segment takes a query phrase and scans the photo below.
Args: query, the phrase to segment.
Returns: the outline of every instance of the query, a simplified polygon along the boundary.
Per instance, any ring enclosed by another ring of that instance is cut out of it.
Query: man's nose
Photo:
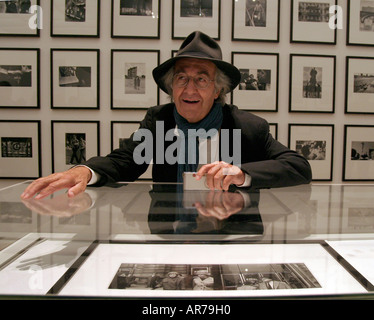
[[[191,77],[190,77],[188,82],[186,86],[185,87],[185,91],[188,92],[196,92],[197,90],[197,88],[193,78]]]

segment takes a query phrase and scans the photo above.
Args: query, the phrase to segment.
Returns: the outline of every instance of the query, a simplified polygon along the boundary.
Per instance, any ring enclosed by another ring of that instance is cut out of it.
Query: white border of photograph
[[[100,29],[100,0],[93,1],[93,0],[86,1],[85,6],[85,21],[80,21],[76,22],[72,21],[66,21],[65,17],[66,7],[66,0],[52,0],[51,7],[51,36],[69,36],[92,37],[99,37]]]
[[[40,68],[39,64],[40,62],[40,49],[36,49],[18,48],[10,49],[0,48],[0,70],[3,65],[14,66],[31,66],[31,82],[30,86],[0,86],[0,108],[40,108],[40,74],[39,76]]]
[[[336,29],[330,29],[329,25],[329,21],[317,22],[299,21],[299,2],[328,4],[328,10],[331,6],[335,6],[337,4],[337,0],[291,0],[291,32],[290,39],[291,43],[294,42],[309,43],[332,44],[336,44]],[[329,14],[329,18],[332,16]]]
[[[302,152],[297,149],[297,141],[320,142],[324,142],[326,143],[324,152],[315,154],[311,152],[309,153],[316,159],[308,159],[308,155],[304,155],[301,153],[308,161],[311,166],[312,170],[313,181],[331,181],[332,179],[334,136],[334,125],[312,124],[297,124],[291,123],[289,126],[289,148],[298,152]]]
[[[290,93],[289,112],[319,112],[334,113],[335,107],[335,80],[336,60],[335,56],[312,55],[290,54]],[[321,97],[319,98],[314,97],[310,98],[306,98],[305,87],[306,87],[305,83],[306,77],[310,78],[310,73],[306,74],[306,68],[316,68],[317,72],[316,77],[317,82],[322,82],[321,89]]]
[[[0,166],[0,178],[17,178],[30,179],[39,178],[41,175],[41,149],[40,134],[41,126],[40,121],[24,120],[25,121],[7,120],[0,120],[0,138],[32,138],[32,157],[27,156],[17,157],[3,157],[3,150],[1,151]]]
[[[343,294],[364,293],[368,292],[329,254],[320,244],[263,244],[241,245],[222,245],[218,246],[204,245],[167,245],[163,244],[157,245],[149,244],[145,245],[129,244],[99,244],[77,271],[71,280],[62,289],[58,295],[77,296],[110,296],[133,297],[175,297],[179,298],[188,297],[238,297],[308,295]],[[308,269],[318,282],[322,288],[298,289],[254,290],[181,290],[144,290],[108,289],[121,264],[125,263],[148,264],[229,264],[234,264],[304,263]]]
[[[262,53],[240,52],[232,52],[232,62],[239,70],[244,69],[249,70],[249,74],[253,70],[271,70],[270,81],[270,90],[241,90],[241,84],[238,85],[232,93],[231,98],[231,102],[236,105],[239,109],[255,111],[263,111],[278,112],[278,68],[279,54],[273,53]]]
[[[365,26],[365,22],[361,22],[360,15],[361,17],[361,10],[362,6],[369,5],[374,8],[374,0],[365,1],[361,0],[360,1],[356,0],[348,0],[347,29],[347,45],[353,45],[374,46],[374,32],[373,28],[374,26],[374,22],[368,18],[367,21],[368,25]],[[369,29],[371,26],[371,30]],[[367,28],[367,30],[364,29]]]
[[[121,50],[113,49],[111,52],[111,109],[147,109],[151,106],[159,105],[159,90],[157,84],[153,81],[152,70],[159,65],[160,54],[160,50]],[[126,81],[126,74],[128,74],[130,66],[137,67],[143,67],[139,69],[141,73],[140,79],[139,92],[135,92],[135,90],[130,90]],[[129,88],[130,92],[126,94],[126,88]]]
[[[99,87],[100,73],[99,59],[100,51],[99,49],[51,49],[51,108],[62,109],[99,109],[100,103],[100,91]],[[59,74],[59,68],[63,66],[68,67],[91,67],[90,76],[91,81],[89,86],[82,86],[70,87],[60,86]]]
[[[353,159],[357,153],[360,154],[363,152],[367,152],[371,151],[370,145],[374,145],[374,126],[358,125],[345,125],[344,140],[344,156],[343,177],[343,181],[374,181],[374,161],[367,160]],[[370,146],[361,146],[366,150],[356,150],[356,154],[353,154],[353,143],[366,143]],[[370,158],[370,154],[367,154],[368,158]]]
[[[374,87],[372,84],[374,80],[374,57],[359,57],[347,56],[346,59],[346,100],[345,113],[367,113],[374,114]],[[365,75],[369,77],[366,83],[360,86],[359,87],[359,82],[355,83],[355,75],[360,76]],[[366,92],[367,88],[372,92]]]
[[[99,121],[68,121],[52,120],[51,125],[52,135],[51,133],[52,143],[52,172],[59,172],[67,170],[73,166],[80,163],[71,164],[67,163],[67,151],[66,134],[85,134],[85,159],[87,160],[92,157],[99,156],[100,152],[99,143]]]
[[[233,6],[232,10],[233,14],[232,19],[232,40],[245,41],[260,41],[279,42],[279,27],[280,9],[279,11],[280,0],[265,0],[267,6],[266,11],[266,26],[260,26],[258,27],[254,26],[246,25],[246,20],[247,14],[246,6],[247,0],[232,0]]]
[[[198,30],[208,35],[212,38],[218,40],[220,39],[220,20],[221,0],[212,0],[212,17],[181,17],[181,0],[172,0],[172,39],[183,39],[193,32]]]

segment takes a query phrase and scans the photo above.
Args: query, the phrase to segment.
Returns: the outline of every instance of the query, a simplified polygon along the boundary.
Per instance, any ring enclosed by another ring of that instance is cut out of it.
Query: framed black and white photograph
[[[51,108],[68,109],[99,109],[100,105],[100,101],[99,97],[100,93],[99,86],[100,73],[99,60],[99,49],[51,49]]]
[[[374,57],[358,57],[348,56],[346,59],[346,91],[345,89],[346,98],[345,113],[367,114],[374,114]]]
[[[159,101],[159,90],[157,84],[153,81],[152,70],[159,65],[160,59],[160,50],[111,50],[111,109],[147,109],[151,106],[158,105]]]
[[[172,39],[183,39],[193,32],[198,30],[208,35],[212,38],[218,40],[220,39],[220,32],[221,0],[172,0]]]
[[[232,40],[245,41],[279,42],[280,6],[280,0],[233,0],[232,3],[233,7],[232,12]]]
[[[335,109],[335,85],[336,63],[336,56],[318,55],[310,55],[290,54],[290,85],[289,112],[315,112],[334,113]]]
[[[52,0],[51,5],[51,36],[72,37],[99,37],[100,33],[100,0]]]
[[[329,23],[335,12],[330,13],[330,8],[334,8],[337,4],[337,0],[291,0],[291,30],[290,39],[291,43],[304,43],[327,44],[336,44],[336,28],[331,28]]]
[[[0,36],[12,36],[35,37],[40,37],[40,30],[43,26],[42,24],[43,14],[40,10],[40,0],[2,0],[0,3]]]
[[[41,128],[40,121],[24,120],[0,120],[0,133],[1,147],[0,170],[0,178],[12,178],[33,179],[41,177]]]
[[[131,136],[135,131],[139,129],[140,121],[111,121],[111,150],[122,148],[123,141]],[[152,164],[150,164],[146,172],[139,177],[139,180],[152,180]]]
[[[241,109],[255,111],[263,111],[274,112],[278,111],[278,69],[279,55],[271,53],[232,52],[232,63],[241,71],[241,81],[236,89],[232,93],[231,97],[232,103]]]
[[[345,125],[344,150],[343,181],[374,181],[374,126],[366,125]]]
[[[334,140],[334,125],[306,124],[289,124],[289,140],[288,145],[290,149],[294,150],[307,159],[311,166],[312,172],[312,177],[313,181],[332,181],[333,158]]]
[[[59,172],[67,170],[73,166],[81,164],[85,161],[92,157],[100,155],[99,139],[100,133],[99,121],[69,121],[51,120],[52,154],[52,172]]]
[[[347,21],[347,45],[374,46],[374,0],[348,0]]]
[[[28,49],[24,48],[14,49],[8,49],[0,48],[0,108],[40,108],[40,49]]]
[[[112,0],[111,34],[112,38],[137,38],[160,39],[160,14],[161,16],[160,0]]]

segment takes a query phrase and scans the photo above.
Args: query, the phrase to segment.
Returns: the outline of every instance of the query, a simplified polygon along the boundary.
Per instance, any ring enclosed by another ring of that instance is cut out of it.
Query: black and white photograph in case
[[[353,45],[374,46],[374,0],[355,0],[357,1],[348,0],[348,17],[347,40],[347,45]]]
[[[354,75],[354,92],[357,93],[370,93],[374,94],[374,73],[357,73],[355,74]]]
[[[351,156],[351,160],[359,160],[363,161],[370,160],[374,160],[374,141],[352,141]]]
[[[0,2],[0,13],[17,14],[17,13],[21,14],[25,14],[29,13],[31,2],[30,0],[7,0]]]
[[[84,133],[66,133],[65,137],[66,147],[66,160],[65,162],[67,165],[72,164],[80,164],[86,161],[86,134]]]
[[[86,20],[86,0],[65,0],[65,21],[80,22],[85,22]]]
[[[328,3],[322,3],[306,1],[300,1],[298,4],[298,21],[309,22],[328,22],[330,17],[329,12],[330,4]]]
[[[247,0],[246,3],[246,7],[245,24],[246,26],[257,27],[266,27],[267,23],[267,0],[257,0],[253,1],[251,0]]]
[[[120,0],[120,15],[141,16],[151,16],[153,15],[152,0]]]
[[[306,98],[312,98],[321,99],[322,97],[322,73],[323,69],[319,67],[304,67],[303,76],[303,96]]]
[[[0,86],[23,87],[32,87],[32,65],[0,65]]]
[[[271,70],[259,69],[240,69],[241,76],[241,80],[239,84],[239,90],[262,90],[264,91],[271,90]]]
[[[296,143],[296,151],[303,156],[308,160],[325,160],[326,158],[326,141],[302,140],[297,140]]]
[[[32,138],[30,137],[1,137],[1,157],[6,158],[31,158],[33,153],[32,152]]]
[[[125,63],[125,86],[124,93],[127,94],[145,94],[146,90],[146,64],[144,63]]]
[[[59,87],[91,87],[91,67],[79,66],[78,67],[74,66],[59,66]]]
[[[183,17],[212,17],[213,15],[213,0],[180,0],[181,3],[180,8],[180,16]]]

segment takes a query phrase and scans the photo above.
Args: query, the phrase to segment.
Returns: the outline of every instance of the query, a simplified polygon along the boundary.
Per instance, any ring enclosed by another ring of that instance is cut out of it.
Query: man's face
[[[218,98],[219,94],[215,87],[214,82],[209,82],[209,85],[204,89],[198,89],[194,83],[192,77],[195,77],[199,75],[206,75],[210,80],[214,80],[215,77],[216,67],[212,61],[190,58],[181,58],[175,64],[175,74],[182,72],[191,77],[189,83],[184,87],[178,87],[173,83],[173,99],[179,114],[191,123],[196,123],[203,119],[208,114],[214,103],[214,100]]]

